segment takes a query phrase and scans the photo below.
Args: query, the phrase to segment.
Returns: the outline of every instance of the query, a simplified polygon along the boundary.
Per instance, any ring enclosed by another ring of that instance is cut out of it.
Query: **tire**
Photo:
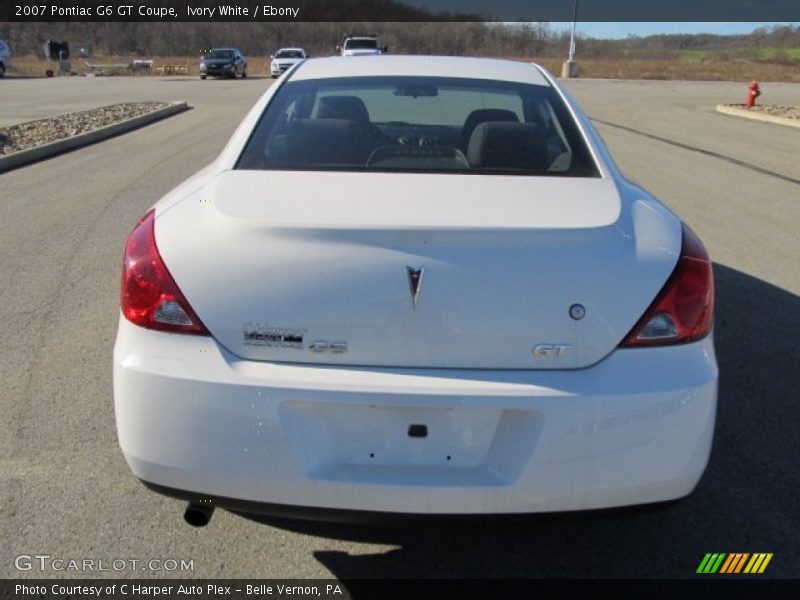
[[[200,79],[203,80],[204,80],[208,77],[205,75],[200,75]]]
[[[4,78],[5,76],[5,65],[2,63],[0,63],[0,79]]]
[[[242,72],[241,78],[247,78],[247,74],[246,67],[245,68]]]

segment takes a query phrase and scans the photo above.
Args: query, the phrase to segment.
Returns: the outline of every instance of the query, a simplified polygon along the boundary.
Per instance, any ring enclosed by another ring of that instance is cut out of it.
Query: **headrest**
[[[469,140],[467,156],[471,167],[544,171],[547,167],[547,147],[543,128],[533,123],[485,122],[477,125]]]
[[[343,165],[341,164],[364,165],[370,148],[365,148],[365,126],[346,119],[299,119],[292,122],[284,137],[284,143],[274,149],[271,158],[276,164],[288,166]]]
[[[359,98],[355,96],[324,96],[319,98],[319,104],[316,117],[320,119],[346,119],[358,122],[369,122],[369,115],[366,107],[363,101]]]
[[[464,137],[465,144],[468,142],[476,126],[483,122],[493,121],[494,122],[519,122],[519,119],[513,111],[504,109],[478,109],[473,111],[468,115],[462,128]]]

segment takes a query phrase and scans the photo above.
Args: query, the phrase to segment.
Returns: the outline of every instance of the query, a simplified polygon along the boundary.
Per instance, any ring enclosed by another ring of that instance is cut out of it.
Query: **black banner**
[[[505,599],[524,598],[653,598],[767,598],[771,599],[797,598],[800,593],[800,580],[775,580],[744,577],[736,578],[698,578],[682,580],[562,580],[556,579],[534,580],[521,579],[505,580],[335,580],[254,580],[100,579],[0,580],[0,598],[18,600],[265,600],[279,599],[305,600],[310,599],[333,600],[396,599],[410,600],[459,598]]]
[[[800,20],[800,2],[795,0],[489,0],[4,0],[0,4],[0,22],[47,22],[70,21],[105,22],[119,21],[190,22],[232,21],[237,22],[325,22],[348,21],[411,22],[434,21],[504,21],[566,22],[573,20],[573,10],[577,9],[578,20],[596,22],[790,22]]]

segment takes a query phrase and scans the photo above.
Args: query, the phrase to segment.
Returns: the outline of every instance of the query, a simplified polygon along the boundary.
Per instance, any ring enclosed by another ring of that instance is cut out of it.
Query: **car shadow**
[[[323,538],[392,546],[372,553],[355,555],[340,550],[317,550],[313,556],[338,579],[369,578],[531,578],[570,577],[614,578],[659,577],[692,577],[705,552],[774,552],[769,568],[770,576],[797,577],[800,551],[797,533],[800,481],[800,399],[797,392],[800,367],[800,297],[725,265],[715,265],[717,292],[716,343],[720,372],[719,404],[715,440],[708,469],[693,494],[679,503],[623,510],[516,517],[485,517],[410,520],[381,524],[350,524],[311,522],[252,516],[246,517],[270,526]]]

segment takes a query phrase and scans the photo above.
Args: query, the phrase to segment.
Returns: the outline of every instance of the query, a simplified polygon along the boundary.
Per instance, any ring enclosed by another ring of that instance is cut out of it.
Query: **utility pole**
[[[562,70],[562,78],[573,78],[578,76],[577,62],[575,60],[575,56],[576,44],[575,39],[577,18],[578,0],[573,0],[573,10],[570,43],[568,59],[563,63]]]

